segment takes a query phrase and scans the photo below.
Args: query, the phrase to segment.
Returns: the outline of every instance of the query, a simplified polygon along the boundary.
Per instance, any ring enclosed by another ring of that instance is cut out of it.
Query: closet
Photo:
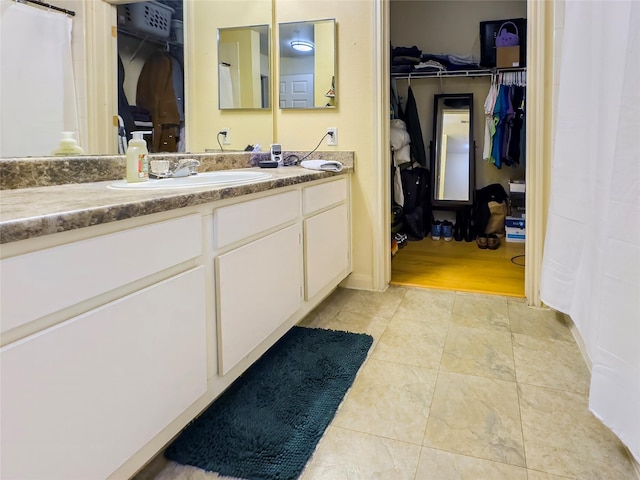
[[[391,77],[392,95],[391,118],[399,116],[392,98],[399,100],[399,110],[405,109],[413,96],[426,157],[425,169],[429,169],[429,203],[424,221],[424,239],[410,238],[394,252],[392,239],[392,272],[391,283],[408,285],[524,296],[524,263],[525,217],[524,206],[525,184],[525,137],[520,140],[517,161],[503,163],[485,159],[485,130],[486,122],[485,104],[492,85],[518,86],[525,97],[523,104],[526,108],[526,42],[522,49],[524,56],[509,59],[511,68],[478,67],[486,43],[481,40],[483,24],[511,19],[525,19],[527,9],[526,0],[502,1],[464,1],[448,0],[421,2],[396,0],[390,4],[390,32],[392,52],[402,47],[407,56],[420,52],[422,69],[402,69],[392,60]],[[439,95],[472,94],[472,158],[473,206],[466,211],[471,215],[476,215],[478,192],[488,187],[505,191],[504,216],[499,248],[493,250],[480,248],[475,237],[470,242],[459,236],[455,240],[445,242],[442,236],[437,242],[432,239],[430,213],[435,220],[454,228],[460,222],[461,209],[432,206],[434,182],[431,166],[435,146],[434,111],[434,98]],[[438,56],[464,62],[472,59],[475,65],[439,69]],[[392,220],[400,215],[397,206],[392,205]],[[516,224],[509,220],[512,215],[521,218]],[[510,231],[513,235],[508,242],[506,236]],[[517,134],[524,135],[524,125]],[[409,168],[406,163],[398,169]],[[510,26],[507,32],[516,32]],[[392,226],[392,234],[397,227]]]
[[[118,76],[119,152],[124,152],[132,131],[143,131],[150,152],[184,152],[184,67],[183,0],[154,0],[156,1],[135,2],[117,5]]]

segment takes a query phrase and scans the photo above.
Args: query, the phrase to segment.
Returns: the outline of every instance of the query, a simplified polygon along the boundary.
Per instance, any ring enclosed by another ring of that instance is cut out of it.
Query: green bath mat
[[[164,453],[167,458],[181,464],[194,466],[220,475],[253,480],[292,480],[298,478],[359,370],[373,341],[369,335],[311,328],[293,327],[193,422],[189,424]]]

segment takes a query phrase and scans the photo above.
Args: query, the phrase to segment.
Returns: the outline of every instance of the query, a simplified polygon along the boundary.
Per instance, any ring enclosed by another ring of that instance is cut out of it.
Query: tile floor
[[[527,307],[522,299],[507,297],[393,286],[383,293],[339,289],[310,314],[300,325],[369,333],[375,338],[372,348],[352,387],[302,475],[302,480],[425,480],[430,479],[547,480],[576,479],[637,480],[636,474],[621,442],[588,411],[589,371],[568,327],[552,311]],[[218,476],[188,467],[165,464],[160,472],[138,478],[209,480]]]

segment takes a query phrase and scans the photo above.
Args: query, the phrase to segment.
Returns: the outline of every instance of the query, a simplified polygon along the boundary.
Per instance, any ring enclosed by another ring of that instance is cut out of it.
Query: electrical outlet
[[[230,130],[229,128],[224,128],[220,130],[220,131],[222,135],[222,144],[225,145],[230,145],[231,143]]]
[[[338,145],[338,138],[337,127],[330,127],[328,128],[327,129],[327,145],[332,146]]]

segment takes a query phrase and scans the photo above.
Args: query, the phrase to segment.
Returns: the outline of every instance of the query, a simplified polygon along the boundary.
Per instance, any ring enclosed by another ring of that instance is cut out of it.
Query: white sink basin
[[[150,179],[144,182],[128,183],[124,180],[117,181],[108,186],[108,188],[115,189],[138,190],[186,188],[214,185],[231,185],[246,184],[270,178],[272,175],[266,172],[252,171],[226,170],[228,171],[222,171],[206,172],[186,177],[158,179]]]

